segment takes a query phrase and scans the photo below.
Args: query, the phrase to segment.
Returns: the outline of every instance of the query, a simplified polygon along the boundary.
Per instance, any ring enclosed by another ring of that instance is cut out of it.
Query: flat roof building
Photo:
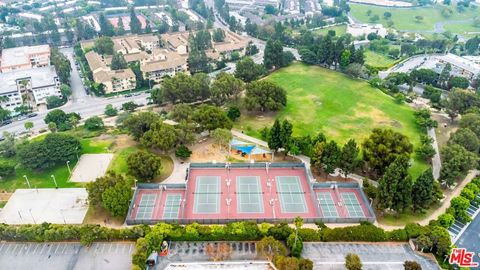
[[[0,66],[0,72],[7,72],[15,70],[29,69],[37,67],[44,67],[50,65],[50,54],[51,54],[49,45],[38,45],[36,46],[27,46],[4,49],[1,51]]]

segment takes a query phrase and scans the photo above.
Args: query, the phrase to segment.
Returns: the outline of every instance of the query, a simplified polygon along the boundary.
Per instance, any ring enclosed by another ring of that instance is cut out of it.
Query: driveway
[[[134,242],[116,242],[94,243],[89,247],[82,246],[80,243],[60,243],[56,242],[46,243],[29,243],[5,242],[0,244],[0,269],[15,269],[30,270],[44,269],[53,270],[82,270],[86,269],[95,270],[127,270],[132,268],[131,255],[134,250]]]
[[[304,248],[302,253],[302,257],[312,260],[314,264],[314,270],[344,270],[345,256],[349,253],[354,253],[360,256],[364,270],[385,270],[392,269],[404,270],[403,263],[406,261],[415,261],[421,265],[423,269],[440,269],[434,260],[424,256],[411,249],[407,243],[304,243]]]

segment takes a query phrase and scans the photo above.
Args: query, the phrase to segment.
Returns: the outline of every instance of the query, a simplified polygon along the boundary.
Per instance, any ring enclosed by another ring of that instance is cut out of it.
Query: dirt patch
[[[214,161],[219,162],[226,162],[227,160],[228,149],[223,148],[223,149],[213,144],[213,140],[209,139],[205,141],[197,144],[192,148],[192,154],[189,159],[190,162],[210,162]]]
[[[390,123],[391,119],[383,112],[380,110],[376,108],[370,107],[358,107],[353,111],[355,118],[359,118],[363,117],[372,119],[375,123]]]
[[[128,135],[123,134],[121,135],[116,136],[113,148],[114,152],[115,151],[123,149],[130,147],[135,146],[139,143],[132,139],[133,138]]]

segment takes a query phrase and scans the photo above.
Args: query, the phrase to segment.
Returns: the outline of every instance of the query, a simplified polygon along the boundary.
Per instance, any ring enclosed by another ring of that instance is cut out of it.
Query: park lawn
[[[355,139],[359,145],[371,133],[372,128],[391,128],[405,134],[415,146],[419,146],[421,130],[417,127],[413,114],[414,110],[406,105],[400,105],[394,102],[393,98],[370,86],[367,82],[353,79],[341,73],[318,67],[295,63],[272,74],[266,78],[280,84],[287,92],[287,106],[276,115],[281,119],[287,119],[293,123],[295,136],[308,135],[314,135],[319,132],[323,132],[329,139],[333,139],[342,145],[351,138]],[[243,115],[236,124],[237,129],[243,130],[246,134],[260,138],[260,130],[266,126],[270,127],[274,121],[275,115],[264,116],[260,117],[252,115]],[[416,177],[429,166],[416,159],[411,169],[412,176]]]
[[[0,181],[0,190],[5,190],[12,193],[15,189],[24,188],[28,188],[25,178],[22,176],[26,175],[32,188],[54,188],[55,186],[51,175],[54,175],[57,182],[58,187],[62,188],[81,187],[82,184],[67,181],[69,180],[70,174],[66,165],[67,164],[60,164],[52,168],[41,171],[33,170],[25,168],[22,166],[18,165],[16,169],[16,174]],[[82,145],[82,149],[81,154],[98,153],[103,153],[108,152],[107,146],[111,144],[111,141],[105,140],[81,139],[80,141]],[[76,158],[70,161],[70,168],[73,170],[77,162]],[[0,160],[18,163],[14,158],[8,159],[0,158]]]
[[[125,175],[128,174],[127,158],[131,154],[140,150],[139,146],[132,146],[120,150],[116,152],[110,165],[108,169],[117,173]],[[152,182],[161,182],[170,176],[173,170],[174,166],[172,159],[166,155],[161,155],[155,152],[161,159],[161,164],[162,166],[160,174]]]
[[[345,25],[335,25],[337,26],[332,26],[320,29],[317,29],[313,31],[313,33],[319,35],[323,35],[323,36],[327,35],[329,30],[335,30],[336,34],[336,36],[340,36],[345,34],[347,29],[347,26]]]
[[[471,22],[469,23],[449,23],[444,25],[444,29],[453,33],[457,33],[467,37],[473,37],[476,35],[480,35],[480,28],[474,26]]]
[[[385,69],[392,67],[398,60],[393,59],[383,54],[381,54],[371,50],[366,50],[365,53],[365,64],[369,65],[369,66],[378,68]]]
[[[442,17],[441,12],[444,6],[437,5],[426,7],[403,8],[381,7],[350,3],[351,11],[351,15],[356,19],[364,23],[371,23],[370,18],[377,14],[381,19],[377,22],[387,26],[387,20],[382,16],[386,12],[390,12],[392,15],[391,19],[394,23],[392,27],[398,30],[411,31],[433,31],[436,23],[452,20],[461,20],[470,19],[477,15],[478,15],[479,10],[474,8],[468,8],[463,12],[458,12],[457,9],[452,7],[453,14],[448,18]],[[424,19],[420,22],[416,22],[415,17],[420,15]],[[366,15],[368,10],[372,11],[370,16]],[[453,33],[458,33],[456,29]]]
[[[437,204],[433,204],[430,208],[423,212],[416,213],[410,210],[404,213],[398,214],[381,214],[377,213],[377,222],[380,224],[390,226],[404,226],[409,223],[417,223],[432,215],[431,214],[440,206]]]

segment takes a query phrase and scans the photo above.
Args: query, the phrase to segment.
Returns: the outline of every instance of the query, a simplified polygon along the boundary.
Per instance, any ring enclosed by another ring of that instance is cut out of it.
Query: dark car
[[[37,113],[30,113],[29,115],[28,113],[28,118],[30,118],[34,117],[38,115]]]
[[[12,123],[12,120],[9,119],[4,121],[1,123],[1,126],[4,126]]]

